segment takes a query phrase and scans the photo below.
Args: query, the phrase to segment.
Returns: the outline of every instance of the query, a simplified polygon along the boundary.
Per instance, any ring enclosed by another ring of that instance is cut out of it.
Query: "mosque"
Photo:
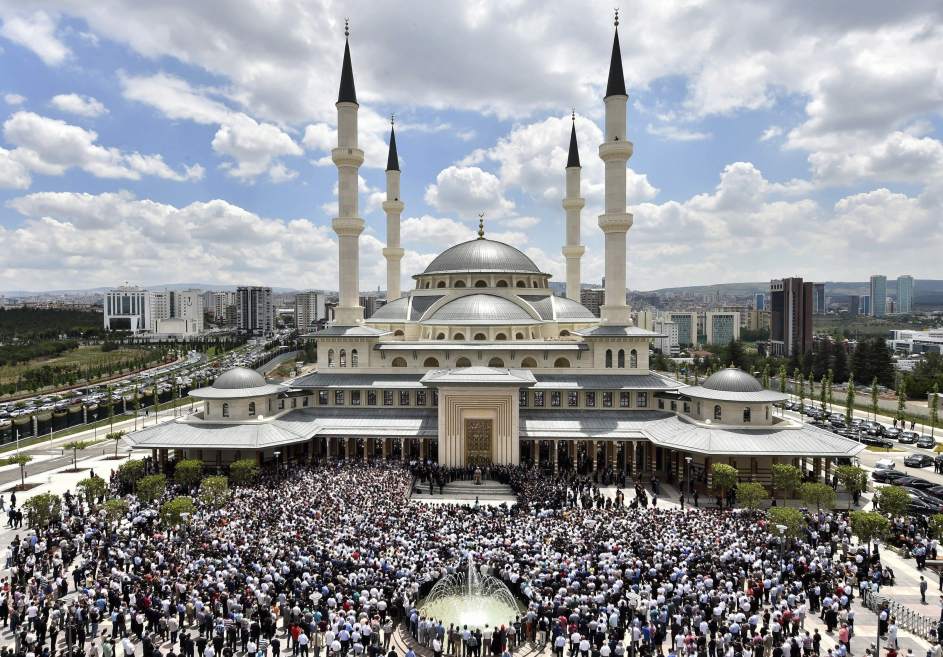
[[[403,210],[395,135],[391,129],[386,175],[387,303],[366,321],[359,303],[359,238],[365,223],[358,215],[358,172],[365,154],[358,146],[358,105],[348,40],[345,46],[338,98],[338,144],[331,154],[339,173],[338,216],[331,221],[339,244],[339,300],[333,323],[316,334],[318,370],[282,385],[269,384],[257,371],[239,368],[223,373],[211,386],[189,392],[192,397],[205,402],[203,411],[129,435],[134,448],[151,450],[156,460],[165,464],[172,449],[177,457],[202,459],[210,468],[222,468],[240,458],[290,463],[322,458],[430,460],[446,466],[533,463],[549,469],[615,470],[636,478],[656,475],[670,480],[708,483],[713,462],[734,465],[745,481],[769,482],[772,463],[794,463],[817,475],[826,475],[835,462],[861,452],[861,444],[775,413],[773,405],[787,396],[764,389],[754,377],[735,368],[718,371],[699,385],[689,386],[649,370],[650,342],[658,334],[633,326],[626,298],[626,240],[633,221],[626,204],[626,166],[634,147],[627,137],[627,99],[616,23],[605,98],[605,139],[597,151],[605,166],[605,212],[597,218],[605,244],[605,300],[598,318],[580,303],[580,261],[581,167],[575,124],[571,130],[565,176],[565,226],[566,298],[552,294],[548,275],[516,247],[487,238],[481,222],[477,238],[448,248],[416,276],[413,290],[400,290],[400,216]]]

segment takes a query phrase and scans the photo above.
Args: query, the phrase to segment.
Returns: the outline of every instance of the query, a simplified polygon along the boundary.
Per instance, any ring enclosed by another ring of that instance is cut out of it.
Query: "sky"
[[[368,224],[360,240],[362,290],[385,285],[384,177],[390,114],[395,114],[405,207],[402,223],[404,290],[437,252],[474,236],[479,212],[485,212],[486,235],[519,247],[556,280],[563,281],[564,212],[561,206],[571,110],[575,110],[582,165],[583,282],[598,282],[603,272],[602,234],[603,168],[597,153],[613,30],[612,7],[621,5],[620,38],[629,99],[628,134],[634,145],[626,197],[635,222],[628,235],[628,285],[632,290],[801,276],[809,280],[863,280],[873,273],[943,279],[943,5],[939,1],[831,0],[578,2],[523,0],[352,2],[285,0],[163,0],[0,0],[0,290],[38,290],[181,283],[260,284],[300,289],[337,287],[337,245],[329,224],[336,211],[337,173],[331,162],[345,18],[350,19],[350,44],[360,110],[361,214]]]

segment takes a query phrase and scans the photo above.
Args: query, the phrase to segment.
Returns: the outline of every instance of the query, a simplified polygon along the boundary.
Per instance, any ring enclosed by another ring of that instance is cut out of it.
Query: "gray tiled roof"
[[[648,337],[652,338],[659,337],[666,337],[661,334],[632,326],[600,325],[600,326],[574,331],[574,334],[586,337]]]
[[[527,369],[487,367],[462,367],[464,368],[440,369],[431,370],[420,380],[427,385],[446,385],[450,384],[473,385],[498,385],[503,384],[508,385],[529,386],[533,384],[535,380],[534,375]]]
[[[467,324],[486,323],[510,323],[517,324],[538,322],[526,310],[509,299],[496,295],[483,293],[461,296],[443,305],[430,316],[424,319],[424,323],[463,323]]]
[[[534,308],[542,320],[553,320],[553,303],[551,295],[519,295],[521,299],[527,302]]]
[[[547,374],[536,371],[535,375],[537,382],[534,389],[614,389],[665,390],[677,389],[679,386],[673,382],[655,374],[580,374],[575,372],[567,374],[559,373]]]
[[[345,373],[328,370],[314,373],[299,377],[291,382],[291,387],[308,389],[319,388],[424,388],[420,382],[422,374],[381,374],[359,373]]]
[[[423,274],[451,272],[517,272],[540,273],[539,269],[533,261],[521,251],[505,243],[487,239],[475,239],[451,247],[436,257],[424,270]]]
[[[376,337],[390,334],[390,331],[382,330],[363,325],[351,326],[342,326],[332,325],[314,334],[315,337]]]

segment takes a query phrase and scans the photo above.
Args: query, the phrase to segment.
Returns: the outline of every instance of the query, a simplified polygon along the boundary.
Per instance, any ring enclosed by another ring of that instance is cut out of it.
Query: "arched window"
[[[454,334],[452,339],[458,341],[466,340],[463,334],[464,333],[458,332]]]
[[[488,285],[486,281],[482,280],[477,280],[474,285],[475,288],[483,288],[488,287]]]
[[[331,368],[335,367],[335,353],[333,349],[328,350],[328,367]]]
[[[445,288],[446,286],[446,282],[444,281],[439,281],[436,287],[439,288]]]
[[[746,423],[750,423],[751,421],[751,410],[749,407],[745,407],[743,411],[743,422]]]
[[[714,420],[720,421],[722,418],[722,413],[721,406],[719,405],[715,405],[714,408]]]
[[[638,368],[638,352],[633,348],[630,352],[629,367],[632,368]]]
[[[474,340],[478,341],[482,341],[487,340],[487,338],[486,334],[482,333],[476,333],[474,336]]]
[[[533,280],[533,288],[539,288],[539,282],[535,280],[534,282]]]
[[[397,357],[392,360],[391,367],[407,367],[407,361],[402,357]]]
[[[554,368],[570,368],[570,363],[567,358],[559,357],[554,362]]]
[[[394,337],[400,337],[404,336],[404,332],[401,330],[397,330],[395,331],[394,332]]]
[[[437,340],[444,340],[446,339],[446,335],[442,332],[439,332],[436,337]]]
[[[357,367],[359,362],[357,349],[352,349],[351,352],[351,367]]]
[[[765,408],[765,419],[768,421],[770,418],[770,408],[771,407],[767,406]]]
[[[222,417],[227,418],[229,417],[229,404],[224,402],[222,405]]]
[[[501,288],[508,288],[508,282],[502,279],[497,281],[496,286],[496,287]]]
[[[607,349],[605,353],[605,368],[611,368],[613,364],[613,357],[611,349]]]
[[[465,288],[466,286],[465,282],[461,280],[459,280],[455,282],[454,287],[457,288]]]
[[[424,360],[423,367],[438,367],[439,363],[437,359],[433,357],[429,357]]]
[[[504,367],[504,361],[498,357],[494,357],[489,360],[488,367]]]
[[[571,335],[571,334],[568,330],[564,329],[565,330],[561,330],[559,334],[560,337],[567,337]]]
[[[526,368],[535,368],[538,366],[536,360],[532,357],[525,357],[521,363],[521,367]]]
[[[456,368],[472,367],[469,359],[465,357],[461,357],[456,360]]]
[[[507,340],[507,336],[503,333],[497,333],[495,336],[495,340]]]
[[[339,366],[343,368],[347,366],[347,355],[345,349],[341,349],[339,353]]]
[[[431,284],[428,282],[426,282],[424,286],[425,289],[429,289]]]
[[[249,402],[248,407],[248,413],[250,417],[255,416],[256,414],[256,406],[255,402]]]
[[[622,349],[618,350],[617,365],[620,369],[625,367],[625,351]]]
[[[522,280],[518,280],[516,284],[516,287],[521,288],[525,288],[526,286],[526,282]]]
[[[525,339],[524,333],[518,332],[515,335],[515,339],[517,340],[521,340]]]

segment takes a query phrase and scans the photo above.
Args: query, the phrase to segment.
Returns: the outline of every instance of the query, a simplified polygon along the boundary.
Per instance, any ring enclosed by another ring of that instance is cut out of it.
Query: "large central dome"
[[[424,270],[423,274],[461,272],[501,272],[542,273],[531,259],[516,248],[504,243],[483,238],[479,238],[456,245],[439,254]]]

